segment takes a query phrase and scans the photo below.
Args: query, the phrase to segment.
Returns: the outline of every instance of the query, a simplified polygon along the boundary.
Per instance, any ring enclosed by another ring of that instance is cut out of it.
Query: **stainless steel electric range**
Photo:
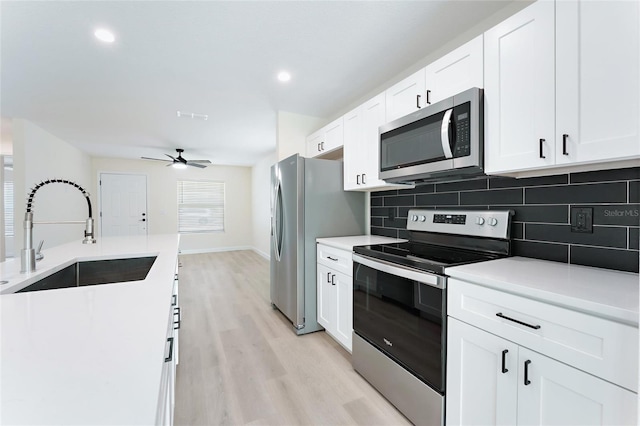
[[[510,256],[510,229],[512,212],[488,210],[474,211],[415,210],[409,210],[407,225],[410,237],[407,243],[355,247],[353,257],[353,367],[415,424],[444,425],[444,412],[446,357],[446,299],[447,277],[445,271],[448,267]]]

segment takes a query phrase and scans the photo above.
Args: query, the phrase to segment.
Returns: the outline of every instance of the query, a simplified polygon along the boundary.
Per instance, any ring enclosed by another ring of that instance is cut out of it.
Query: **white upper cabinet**
[[[438,102],[473,87],[484,88],[483,69],[483,36],[481,35],[472,40],[430,64],[425,69],[425,82],[424,105]]]
[[[640,4],[636,1],[596,1],[564,0],[560,1],[538,1],[485,33],[485,171],[490,174],[524,175],[550,168],[566,171],[629,166],[630,161],[640,157]]]
[[[344,157],[344,189],[349,190],[360,189],[362,174],[366,167],[367,160],[363,143],[362,105],[348,113],[343,117],[344,121],[344,138],[345,142],[343,151]]]
[[[339,148],[343,146],[343,118],[341,117],[324,127],[324,135],[325,133],[323,151],[327,152]]]
[[[344,139],[343,128],[343,119],[341,116],[340,118],[330,123],[319,130],[313,133],[306,138],[306,156],[311,157],[322,156],[335,150],[342,147]]]
[[[385,123],[385,92],[371,99],[344,116],[344,189],[366,191],[410,188],[414,185],[396,184],[389,184],[379,178],[379,127]]]
[[[422,99],[426,96],[425,89],[425,68],[406,78],[385,91],[386,111],[386,123],[406,115],[419,109],[425,104],[426,100]]]
[[[639,13],[640,3],[636,1],[567,1],[556,1],[556,164],[616,160],[640,155],[639,102],[640,57],[639,28]]]
[[[322,152],[322,145],[324,142],[324,129],[321,129],[306,137],[306,157],[314,157],[320,155]]]
[[[496,173],[551,165],[555,163],[555,113],[554,26],[554,3],[550,1],[538,1],[484,33],[485,62],[484,66],[485,132],[485,172]]]

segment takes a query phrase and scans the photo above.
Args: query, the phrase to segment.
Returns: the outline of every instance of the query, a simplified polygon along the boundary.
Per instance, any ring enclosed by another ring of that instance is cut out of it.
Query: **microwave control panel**
[[[470,103],[468,102],[454,107],[452,116],[455,124],[455,145],[453,148],[453,157],[462,157],[470,155],[470,111]]]

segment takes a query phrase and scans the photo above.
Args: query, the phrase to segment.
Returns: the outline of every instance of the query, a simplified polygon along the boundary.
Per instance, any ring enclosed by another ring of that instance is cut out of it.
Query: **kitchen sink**
[[[152,257],[145,257],[77,262],[22,289],[16,292],[26,292],[104,284],[144,280],[156,259],[155,255]]]

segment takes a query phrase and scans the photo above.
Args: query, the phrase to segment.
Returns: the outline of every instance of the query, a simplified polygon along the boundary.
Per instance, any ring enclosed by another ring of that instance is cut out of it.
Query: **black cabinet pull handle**
[[[322,148],[320,149],[324,151],[325,147],[324,149],[324,142],[322,142],[320,143],[321,147]]]
[[[174,330],[176,330],[180,329],[181,321],[181,311],[180,307],[175,307],[174,310],[174,318],[176,314],[178,317],[177,321],[174,321]]]
[[[172,301],[171,306],[175,306],[177,303],[177,295],[173,294],[175,295],[172,295]]]
[[[363,185],[366,184],[366,179],[365,181],[366,175],[367,174],[362,174],[362,183]]]
[[[336,285],[335,280],[335,276],[337,275],[333,274],[332,273],[331,279],[331,283],[332,285]]]
[[[330,283],[331,281],[331,272],[327,272],[327,282]]]
[[[545,141],[545,139],[540,139],[539,142],[539,157],[543,159],[547,157],[544,156],[543,149],[543,144]]]
[[[320,152],[321,151],[320,144],[319,142],[317,145],[317,151]]]
[[[431,104],[430,100],[430,96],[429,96],[431,92],[431,90],[427,90],[426,93],[426,104],[429,105]]]
[[[178,280],[178,275],[177,272],[174,276],[174,280]]]
[[[171,337],[166,340],[170,343],[169,354],[167,358],[165,358],[165,362],[169,362],[172,361],[173,349],[173,341],[174,339],[175,338]]]
[[[421,95],[417,94],[419,95],[416,95],[416,106],[419,110],[421,108],[420,103],[420,99]]]
[[[506,316],[501,313],[496,313],[496,316],[525,326],[536,330],[541,328],[541,326],[539,325],[532,325]]]
[[[360,176],[362,176],[358,174],[357,177],[357,185],[358,185],[362,184],[360,182]]]
[[[336,258],[330,257],[332,256],[327,256],[328,259],[334,261],[338,261],[338,259]]]
[[[502,351],[502,368],[501,370],[503,374],[507,373],[509,371],[506,367],[506,354],[509,352],[506,349]]]
[[[530,384],[531,382],[529,379],[529,365],[531,364],[531,360],[526,360],[524,364],[524,385],[526,386]]]
[[[569,155],[569,153],[567,151],[567,140],[569,136],[568,134],[563,134],[563,155]]]

